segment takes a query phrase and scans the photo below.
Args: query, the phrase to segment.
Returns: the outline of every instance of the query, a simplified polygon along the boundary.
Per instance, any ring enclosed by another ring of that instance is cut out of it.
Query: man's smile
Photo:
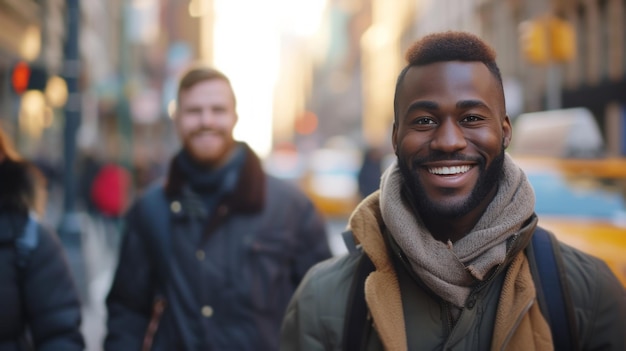
[[[465,161],[460,161],[430,162],[422,165],[418,168],[422,174],[423,181],[436,188],[443,188],[450,189],[455,188],[459,190],[466,188],[468,192],[473,188],[480,175],[479,169],[476,163]]]
[[[448,166],[440,167],[428,167],[428,171],[433,174],[442,175],[452,175],[464,173],[470,170],[471,166],[469,165],[465,165],[461,166],[456,166],[446,167]]]

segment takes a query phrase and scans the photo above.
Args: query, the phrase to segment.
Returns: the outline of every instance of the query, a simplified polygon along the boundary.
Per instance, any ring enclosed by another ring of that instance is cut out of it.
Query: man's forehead
[[[446,89],[462,87],[491,94],[499,92],[499,85],[497,80],[485,64],[479,61],[446,61],[410,67],[407,71],[402,83],[398,88],[400,89],[399,94],[400,99],[422,93],[433,93],[442,92]]]
[[[220,79],[214,79],[208,80],[201,81],[179,92],[178,96],[180,100],[194,99],[211,100],[231,100],[234,104],[234,94],[230,85],[228,82]]]

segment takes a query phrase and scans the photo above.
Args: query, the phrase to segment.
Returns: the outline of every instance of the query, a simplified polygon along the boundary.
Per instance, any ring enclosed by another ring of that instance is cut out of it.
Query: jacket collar
[[[349,220],[349,226],[353,233],[355,242],[361,246],[372,262],[376,270],[365,279],[365,299],[373,319],[376,330],[385,348],[389,350],[407,350],[405,323],[399,282],[382,233],[384,224],[380,210],[379,197],[379,191],[376,191],[361,202],[355,210]]]
[[[240,174],[237,183],[233,192],[226,196],[222,204],[228,205],[229,211],[248,213],[258,212],[262,209],[265,198],[265,180],[266,176],[263,170],[260,160],[247,144],[243,143],[245,155],[245,161],[241,168]],[[188,183],[182,171],[174,160],[171,160],[169,169],[165,184],[165,193],[168,199],[171,200],[183,197],[183,188]]]
[[[359,244],[375,266],[375,270],[365,279],[365,298],[376,329],[385,349],[394,350],[407,350],[403,303],[398,279],[387,243],[384,238],[385,226],[380,209],[380,194],[378,190],[359,203],[349,220],[349,226],[352,231],[355,243]],[[506,273],[502,296],[497,309],[496,325],[494,327],[494,345],[504,345],[509,344],[523,345],[523,340],[530,340],[534,338],[536,343],[545,345],[550,343],[549,328],[542,316],[537,304],[533,304],[527,316],[523,314],[523,309],[534,299],[535,291],[527,260],[522,249],[528,245],[533,230],[538,219],[533,215],[526,224],[519,238],[512,243],[505,264],[508,268]],[[517,316],[524,316],[524,328],[514,326]],[[511,338],[505,338],[508,334],[515,334]],[[495,335],[506,335],[499,338]],[[516,313],[511,315],[511,310]]]

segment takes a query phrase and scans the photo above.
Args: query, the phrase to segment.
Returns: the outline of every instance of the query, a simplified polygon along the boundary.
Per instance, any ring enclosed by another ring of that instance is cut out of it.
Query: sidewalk
[[[106,311],[104,301],[110,285],[110,276],[103,274],[101,277],[97,278],[92,282],[89,290],[92,292],[92,300],[83,310],[83,320],[82,329],[86,344],[86,351],[101,351],[105,335],[106,329],[105,325],[106,321]]]
[[[105,326],[106,316],[105,299],[110,287],[117,259],[117,240],[111,240],[118,237],[119,233],[114,225],[82,213],[81,220],[82,260],[76,259],[72,260],[70,256],[78,254],[71,252],[72,248],[67,248],[70,263],[76,265],[81,260],[84,265],[81,269],[77,267],[71,268],[84,275],[84,287],[78,290],[85,290],[82,325],[82,329],[86,344],[86,351],[101,351],[106,330]]]

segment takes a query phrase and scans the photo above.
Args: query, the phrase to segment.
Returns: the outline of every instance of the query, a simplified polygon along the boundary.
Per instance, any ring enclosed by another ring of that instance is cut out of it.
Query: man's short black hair
[[[402,83],[409,68],[416,66],[422,66],[438,62],[457,61],[474,62],[483,62],[502,87],[502,77],[498,66],[495,61],[496,57],[495,50],[483,40],[477,36],[468,32],[450,31],[428,34],[416,42],[407,50],[405,58],[408,63],[406,67],[401,71],[398,77],[394,97],[394,120],[397,121],[397,101],[399,88]],[[502,89],[502,95],[504,100],[504,94]]]

